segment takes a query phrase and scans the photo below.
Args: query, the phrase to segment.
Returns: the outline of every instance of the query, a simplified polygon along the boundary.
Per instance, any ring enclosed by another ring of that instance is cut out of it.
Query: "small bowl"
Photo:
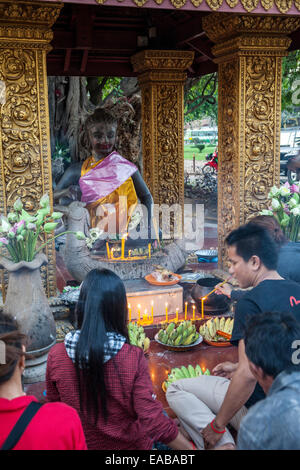
[[[198,258],[198,262],[217,262],[218,260],[218,251],[216,250],[199,250],[195,252],[195,253]]]
[[[169,345],[161,342],[158,338],[158,333],[157,333],[154,338],[156,342],[157,342],[168,350],[181,352],[186,351],[193,348],[193,347],[198,345],[199,344],[203,341],[203,337],[198,332],[199,336],[198,338],[194,343],[187,345],[178,345],[180,346]]]

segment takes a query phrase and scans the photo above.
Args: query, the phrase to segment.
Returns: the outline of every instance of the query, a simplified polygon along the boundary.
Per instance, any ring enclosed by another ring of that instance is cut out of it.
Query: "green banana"
[[[197,376],[196,375],[194,367],[192,365],[188,365],[188,370],[190,374],[191,379],[192,378]]]
[[[166,330],[166,332],[169,336],[170,334],[173,330],[175,327],[175,323],[173,322],[169,324]]]
[[[209,375],[207,376],[211,375],[209,369],[206,369],[203,375]]]
[[[202,371],[200,366],[198,363],[195,368],[196,376],[198,376],[202,375]]]
[[[192,340],[194,336],[194,333],[192,333],[184,340],[183,345],[187,345],[192,344],[193,341]]]
[[[175,339],[174,344],[176,346],[180,345],[182,341],[182,336],[181,334]]]
[[[184,376],[184,378],[190,378],[190,375],[188,369],[184,366],[182,366],[181,369],[182,373]]]

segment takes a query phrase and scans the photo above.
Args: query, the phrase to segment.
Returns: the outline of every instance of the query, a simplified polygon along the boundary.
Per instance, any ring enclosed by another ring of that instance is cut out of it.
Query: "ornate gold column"
[[[0,172],[1,176],[0,195],[0,213],[5,214],[10,211],[16,199],[20,197],[27,211],[36,211],[41,196],[47,192],[52,201],[51,157],[50,144],[46,60],[46,54],[51,48],[49,44],[53,36],[51,29],[59,14],[63,3],[49,3],[7,0],[0,2],[0,95],[1,108],[0,115]],[[56,295],[55,256],[54,244],[48,244],[45,251],[49,261],[45,274],[48,295]]]
[[[203,18],[203,28],[211,40],[216,43],[213,52],[219,65],[218,70],[219,144],[218,199],[218,220],[219,266],[223,267],[226,259],[224,240],[230,231],[242,224],[267,206],[267,197],[271,186],[279,184],[280,166],[281,91],[281,67],[282,57],[286,55],[291,41],[287,35],[299,27],[300,21],[299,17],[281,16],[236,15],[223,13],[215,13]]]
[[[133,71],[138,72],[138,78],[142,94],[142,124],[143,146],[143,176],[153,196],[155,204],[166,204],[170,205],[177,204],[184,205],[184,144],[183,140],[184,126],[184,101],[183,88],[186,78],[185,70],[190,66],[193,60],[194,53],[189,51],[176,51],[146,50],[132,56]]]

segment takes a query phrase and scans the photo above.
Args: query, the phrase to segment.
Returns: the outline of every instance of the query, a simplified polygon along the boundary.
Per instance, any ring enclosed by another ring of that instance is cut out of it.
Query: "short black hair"
[[[251,317],[247,324],[244,338],[246,354],[249,360],[264,371],[264,373],[275,378],[278,374],[284,371],[289,373],[295,371],[300,371],[300,352],[299,359],[297,349],[300,345],[300,324],[291,313],[265,312]]]
[[[247,263],[251,257],[255,255],[258,256],[265,267],[270,270],[276,270],[278,261],[278,247],[276,243],[269,233],[267,229],[252,223],[248,223],[248,224],[241,226],[237,229],[232,231],[227,237],[225,241],[228,246],[235,246],[237,254],[242,257]]]

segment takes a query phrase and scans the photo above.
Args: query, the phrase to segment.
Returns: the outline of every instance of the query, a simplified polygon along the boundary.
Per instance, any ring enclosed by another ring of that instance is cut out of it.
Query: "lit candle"
[[[187,310],[188,302],[185,302],[185,320],[187,320]]]
[[[151,259],[151,243],[149,243],[148,246],[149,259]]]
[[[166,314],[166,322],[168,322],[168,310],[167,306],[168,308],[168,303],[165,303],[166,310],[165,308]]]
[[[139,303],[137,307],[138,307],[138,324],[140,321],[140,316],[141,310],[140,312],[141,306]]]
[[[151,320],[153,323],[153,314],[154,316],[153,311],[153,299],[151,302]]]
[[[128,304],[128,308],[129,322],[131,322],[131,306],[132,305]]]
[[[108,259],[110,259],[110,254],[109,245],[107,241],[106,243],[107,255]]]
[[[174,321],[178,322],[178,320],[179,308],[176,308],[176,320]]]
[[[195,320],[195,305],[193,305],[192,309],[193,307],[193,315],[192,319]]]

